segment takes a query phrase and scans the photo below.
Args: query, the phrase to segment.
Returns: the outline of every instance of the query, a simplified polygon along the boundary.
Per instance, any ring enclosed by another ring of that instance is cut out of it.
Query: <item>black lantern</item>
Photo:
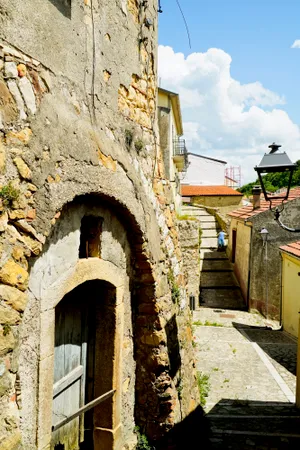
[[[271,149],[269,153],[265,154],[259,165],[254,167],[255,170],[258,174],[259,180],[264,194],[265,200],[270,202],[270,208],[272,211],[272,200],[282,200],[281,208],[280,210],[277,206],[274,211],[275,219],[282,228],[288,231],[293,232],[300,232],[300,229],[290,228],[283,224],[280,219],[280,215],[284,208],[284,201],[288,199],[293,174],[297,166],[296,164],[293,164],[288,156],[285,152],[277,152],[281,146],[274,143],[269,146]],[[269,173],[288,173],[288,183],[286,191],[283,195],[268,195],[263,175]]]
[[[269,146],[271,149],[269,153],[264,155],[259,165],[254,167],[254,168],[258,174],[259,179],[266,201],[271,201],[277,199],[286,200],[288,197],[291,185],[293,173],[297,166],[296,164],[293,164],[288,156],[285,152],[276,153],[281,146],[274,143]],[[264,185],[263,175],[268,173],[289,173],[289,176],[287,189],[284,195],[277,196],[275,195],[269,196],[267,192],[265,184]]]

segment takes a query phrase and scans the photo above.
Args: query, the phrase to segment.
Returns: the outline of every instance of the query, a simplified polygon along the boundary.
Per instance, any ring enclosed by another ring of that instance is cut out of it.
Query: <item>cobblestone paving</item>
[[[274,331],[265,328],[265,319],[259,315],[240,311],[211,310],[208,308],[204,308],[194,312],[194,333],[196,345],[197,361],[197,370],[209,376],[210,388],[205,409],[208,411],[221,401],[228,400],[233,400],[269,402],[281,402],[286,403],[290,401],[278,380],[278,374],[294,394],[295,390],[295,375],[297,343],[280,331]],[[266,356],[265,358],[255,349],[256,343]],[[274,321],[271,325],[268,321],[268,325],[279,326]],[[269,368],[266,360],[270,361]]]

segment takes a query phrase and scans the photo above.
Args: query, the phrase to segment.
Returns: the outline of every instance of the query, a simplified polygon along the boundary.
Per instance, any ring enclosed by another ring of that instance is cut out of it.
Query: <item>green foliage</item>
[[[134,145],[137,152],[139,152],[143,150],[144,146],[144,142],[140,139],[139,139],[135,141]]]
[[[194,216],[188,215],[177,215],[177,219],[180,220],[193,220],[193,221],[197,220]]]
[[[264,175],[264,183],[267,191],[271,192],[275,192],[277,190],[288,186],[289,173],[281,172],[283,173],[272,173]],[[237,190],[249,197],[252,193],[252,189],[254,185],[259,185],[259,180],[255,180],[257,181],[246,184]],[[293,175],[291,186],[300,186],[300,160],[296,161],[297,167]]]
[[[168,274],[168,279],[169,283],[171,286],[171,295],[173,303],[177,305],[179,304],[180,296],[180,291],[179,287],[176,282],[174,278],[173,272],[170,270]]]
[[[222,327],[223,325],[219,323],[215,322],[211,322],[207,320],[204,323],[199,320],[194,322],[193,321],[193,325],[200,326],[207,326]]]
[[[199,246],[201,246],[202,238],[202,236],[203,232],[201,227],[199,227]]]
[[[136,450],[155,450],[155,448],[149,444],[147,437],[143,434],[141,432],[139,427],[137,425],[134,429],[134,431],[137,435],[138,441],[137,445]]]
[[[133,132],[131,130],[127,129],[126,128],[124,132],[125,136],[125,143],[127,148],[129,149],[131,146],[133,139]]]
[[[0,198],[2,201],[3,206],[6,208],[10,208],[12,205],[13,201],[18,199],[20,192],[15,188],[13,186],[11,182],[10,181],[7,185],[3,186],[0,190]]]
[[[9,324],[4,324],[3,327],[3,336],[6,336],[11,330],[11,328]]]
[[[203,407],[206,403],[206,398],[208,395],[210,389],[209,376],[209,375],[204,374],[201,372],[197,372],[197,381],[200,397],[200,403]]]

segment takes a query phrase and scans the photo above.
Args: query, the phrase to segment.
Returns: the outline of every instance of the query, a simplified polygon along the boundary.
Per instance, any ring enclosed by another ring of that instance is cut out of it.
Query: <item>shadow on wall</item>
[[[210,434],[209,422],[204,414],[202,407],[198,406],[195,410],[188,415],[183,421],[174,426],[170,432],[160,440],[155,443],[154,450],[186,450],[190,449],[197,450],[209,450],[211,447],[209,438]]]
[[[171,319],[167,323],[165,327],[167,338],[167,345],[169,357],[170,365],[170,375],[173,379],[181,367],[181,360],[179,343],[178,338],[178,329],[176,321],[176,317],[174,314]]]
[[[70,19],[71,19],[71,4],[72,0],[50,0],[51,3],[66,17]]]

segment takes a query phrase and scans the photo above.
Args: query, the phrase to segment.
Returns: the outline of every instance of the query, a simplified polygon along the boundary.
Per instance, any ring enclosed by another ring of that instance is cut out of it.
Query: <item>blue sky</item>
[[[243,113],[247,112],[252,104],[256,107],[252,112],[253,123],[266,119],[268,123],[260,129],[256,124],[253,130],[253,140],[251,136],[251,127],[248,122],[248,138],[243,141],[241,147],[252,154],[260,151],[265,142],[261,136],[267,129],[266,138],[280,139],[283,144],[290,145],[295,155],[294,159],[300,159],[300,131],[294,127],[300,125],[300,92],[299,85],[300,63],[300,48],[290,48],[296,39],[300,39],[300,0],[180,0],[188,24],[191,37],[192,49],[190,49],[184,23],[175,0],[161,0],[163,12],[159,17],[159,42],[163,47],[170,46],[175,55],[182,52],[187,59],[191,53],[207,55],[206,61],[217,58],[207,53],[210,48],[221,50],[231,57],[229,72],[233,82],[242,85],[243,92],[248,91],[249,97],[247,101],[241,101]],[[167,61],[170,57],[170,68],[175,57],[162,48],[160,52],[159,70],[163,86],[168,88],[167,84],[180,93],[181,102],[185,105],[185,99],[181,99],[186,94],[187,78],[186,73],[181,80],[174,80],[167,72]],[[204,107],[199,111],[183,107],[183,119],[190,124],[197,113],[200,118],[207,114]],[[189,70],[195,82],[195,92],[203,93],[203,73],[200,80],[196,81],[197,73],[191,69],[193,64],[189,64]],[[208,152],[222,156],[221,148],[216,151],[214,143],[206,139]],[[290,131],[286,133],[272,134],[271,125],[273,119],[274,130],[281,126]],[[236,129],[236,122],[244,122],[246,116],[242,114],[230,127]],[[272,115],[264,118],[261,111],[273,111]],[[190,139],[193,150],[198,146],[197,140]],[[227,140],[222,153],[228,152],[229,139]],[[199,153],[205,152],[205,143],[201,143]],[[287,112],[288,117],[280,115],[278,110]],[[234,152],[230,159],[236,159]],[[251,177],[245,170],[246,178]],[[236,104],[236,94],[232,102]],[[198,126],[198,136],[202,135]],[[219,51],[218,59],[223,56]],[[225,133],[228,139],[228,127]],[[260,92],[258,100],[257,88]],[[267,97],[267,101],[260,100]],[[190,78],[189,85],[193,84]],[[217,77],[215,71],[213,77]],[[188,124],[187,133],[190,129]]]

